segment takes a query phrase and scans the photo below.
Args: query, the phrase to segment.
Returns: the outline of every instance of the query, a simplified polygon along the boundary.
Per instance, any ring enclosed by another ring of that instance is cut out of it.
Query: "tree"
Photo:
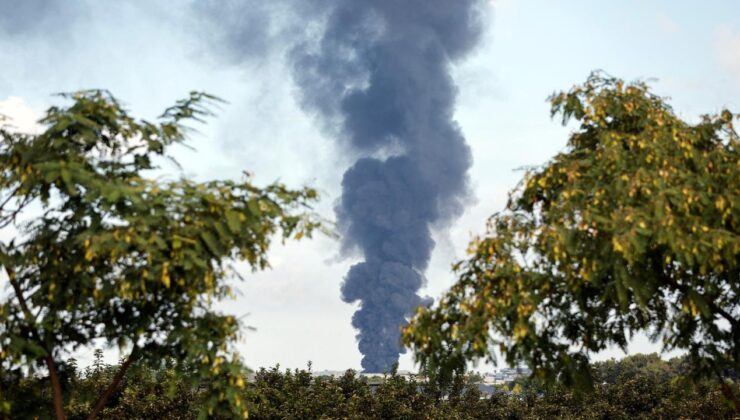
[[[416,419],[532,419],[555,418],[603,419],[738,419],[724,402],[714,380],[696,384],[686,383],[673,373],[662,379],[654,371],[674,372],[674,368],[668,365],[681,364],[683,359],[666,362],[653,355],[637,355],[618,361],[593,364],[596,374],[602,370],[628,373],[616,375],[613,382],[598,383],[591,394],[579,393],[561,386],[544,389],[522,377],[507,388],[517,388],[517,392],[499,391],[487,396],[481,394],[472,377],[455,376],[455,381],[461,381],[455,390],[451,389],[446,398],[439,398],[436,390],[426,387],[425,377],[404,377],[392,372],[384,377],[369,379],[348,371],[339,377],[317,377],[309,370],[280,370],[276,368],[259,370],[240,393],[252,419],[304,418],[313,419],[382,419],[393,418]],[[169,363],[154,368],[138,364],[129,371],[123,384],[99,416],[114,419],[196,419],[207,393],[208,382],[192,384]],[[66,410],[71,418],[83,418],[97,397],[96,391],[107,384],[120,365],[107,365],[101,359],[82,371],[69,369]],[[11,418],[48,418],[50,413],[46,406],[37,402],[43,398],[43,383],[37,378],[27,378],[10,391],[16,398]],[[0,384],[7,379],[0,376]]]
[[[497,349],[511,366],[523,362],[531,366],[537,376],[550,382],[589,386],[591,382],[589,355],[615,345],[625,349],[632,333],[646,331],[666,349],[687,349],[693,374],[722,377],[724,368],[740,368],[740,139],[733,127],[734,114],[724,110],[717,116],[705,116],[695,125],[680,119],[661,97],[651,94],[647,85],[639,82],[629,84],[597,72],[582,85],[550,97],[553,115],[562,115],[563,124],[573,121],[579,125],[569,138],[567,149],[543,166],[529,170],[511,195],[505,210],[489,218],[487,233],[471,242],[469,258],[454,265],[458,281],[433,309],[420,308],[404,332],[404,342],[414,348],[418,361],[447,369],[464,364],[465,360],[487,357],[493,360]]]
[[[0,299],[0,376],[33,372],[42,364],[49,378],[56,418],[65,418],[59,367],[64,354],[99,340],[130,352],[88,415],[93,418],[100,412],[134,362],[156,365],[167,359],[178,360],[176,368],[196,379],[209,378],[210,397],[204,400],[203,413],[244,413],[238,390],[243,384],[243,370],[231,345],[239,334],[239,320],[214,310],[212,303],[231,294],[228,279],[237,275],[231,262],[245,260],[255,271],[268,267],[267,250],[277,232],[285,239],[309,235],[319,225],[307,206],[317,197],[313,189],[290,190],[278,183],[259,189],[248,179],[199,182],[183,178],[171,181],[147,177],[172,145],[185,141],[188,121],[202,121],[218,99],[196,91],[164,112],[157,123],[132,118],[108,92],[86,91],[63,96],[73,102],[67,107],[51,107],[40,122],[46,129],[38,136],[0,130],[0,227],[16,227],[17,235],[0,246],[0,260],[12,292]]]

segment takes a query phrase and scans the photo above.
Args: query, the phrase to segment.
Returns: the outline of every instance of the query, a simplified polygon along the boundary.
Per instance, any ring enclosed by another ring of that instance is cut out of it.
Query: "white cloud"
[[[680,28],[679,24],[674,20],[664,15],[659,15],[657,18],[657,26],[662,32],[667,35],[671,35],[679,32]]]
[[[8,119],[0,123],[9,127],[13,131],[28,133],[36,133],[40,132],[41,128],[37,122],[39,118],[39,114],[35,111],[20,97],[11,96],[3,100],[0,100],[0,114]]]
[[[722,67],[727,71],[740,83],[740,32],[732,30],[730,27],[724,26],[716,30],[715,41],[715,51],[717,59]]]
[[[514,1],[515,0],[488,0],[488,3],[492,6],[498,8],[510,6]]]

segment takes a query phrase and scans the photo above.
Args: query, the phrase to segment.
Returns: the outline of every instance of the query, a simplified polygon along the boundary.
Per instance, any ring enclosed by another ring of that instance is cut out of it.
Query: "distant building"
[[[504,368],[492,373],[486,373],[483,378],[483,384],[490,385],[502,385],[514,381],[519,378],[531,375],[531,368],[521,365],[514,368]]]
[[[500,386],[513,382],[519,378],[531,375],[531,369],[524,365],[521,365],[513,368],[502,368],[497,371],[481,374],[482,380],[477,386],[483,398],[490,396],[500,391]],[[388,374],[376,373],[367,373],[354,371],[357,377],[367,378],[367,383],[372,391],[376,390],[383,382]],[[338,378],[346,374],[347,371],[326,370],[312,372],[313,377],[325,377]],[[402,377],[408,380],[415,379],[421,383],[425,380],[421,375],[413,373],[409,371],[404,370],[397,372],[397,376]],[[251,373],[249,379],[254,380],[254,373]]]

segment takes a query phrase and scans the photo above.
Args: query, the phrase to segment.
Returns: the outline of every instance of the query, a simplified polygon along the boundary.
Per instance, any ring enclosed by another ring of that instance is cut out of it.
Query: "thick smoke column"
[[[404,350],[399,344],[400,330],[417,305],[427,303],[418,294],[434,245],[429,226],[458,216],[468,193],[467,172],[471,165],[471,153],[453,117],[456,89],[450,74],[450,63],[461,58],[477,43],[480,34],[478,0],[324,0],[310,3],[313,8],[327,8],[326,26],[316,45],[301,45],[292,55],[295,80],[301,89],[304,105],[316,111],[328,127],[339,126],[339,135],[356,152],[363,156],[343,175],[341,199],[336,209],[345,249],[358,248],[366,260],[350,268],[342,287],[342,297],[347,302],[360,301],[360,308],[353,317],[352,324],[358,331],[359,348],[363,356],[362,365],[365,371],[379,372],[388,370]]]

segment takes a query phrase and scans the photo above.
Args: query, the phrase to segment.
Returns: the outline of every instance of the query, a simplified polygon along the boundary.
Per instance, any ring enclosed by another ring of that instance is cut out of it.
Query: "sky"
[[[278,180],[294,187],[313,185],[322,195],[316,211],[333,220],[333,208],[341,191],[341,175],[354,161],[300,105],[285,57],[291,42],[290,32],[277,34],[259,26],[264,13],[285,13],[256,7],[249,13],[231,13],[229,7],[239,1],[87,0],[0,0],[0,113],[11,117],[15,126],[28,131],[39,129],[33,123],[49,105],[61,103],[53,94],[91,88],[108,88],[136,116],[152,118],[193,89],[209,92],[229,101],[188,143],[195,149],[178,148],[174,153],[184,169],[164,168],[169,177],[189,176],[199,180],[239,177],[243,170],[253,173],[258,184]],[[633,0],[611,1],[565,0],[494,0],[487,3],[484,39],[473,53],[452,70],[459,94],[455,116],[472,150],[474,162],[470,174],[474,196],[462,215],[450,226],[434,231],[436,245],[422,294],[438,297],[455,281],[449,266],[462,257],[472,235],[483,233],[486,217],[504,208],[508,193],[522,176],[522,167],[542,164],[564,148],[571,129],[550,118],[547,96],[584,81],[591,71],[599,69],[626,80],[649,80],[656,93],[667,97],[678,114],[689,121],[724,108],[740,111],[740,3],[735,0]],[[272,270],[253,274],[244,266],[245,282],[235,281],[237,299],[220,304],[220,309],[242,316],[244,324],[255,328],[245,332],[238,349],[249,366],[305,367],[309,359],[317,370],[359,369],[360,357],[350,319],[356,307],[340,300],[340,286],[347,269],[359,259],[341,255],[338,240],[320,236],[308,241],[275,245],[270,253]],[[244,57],[225,54],[232,28],[244,29],[252,41],[242,49]],[[629,353],[657,351],[660,347],[637,335],[629,346]],[[622,357],[621,349],[609,349],[595,358]],[[400,369],[413,369],[413,360],[408,353],[401,358]]]

